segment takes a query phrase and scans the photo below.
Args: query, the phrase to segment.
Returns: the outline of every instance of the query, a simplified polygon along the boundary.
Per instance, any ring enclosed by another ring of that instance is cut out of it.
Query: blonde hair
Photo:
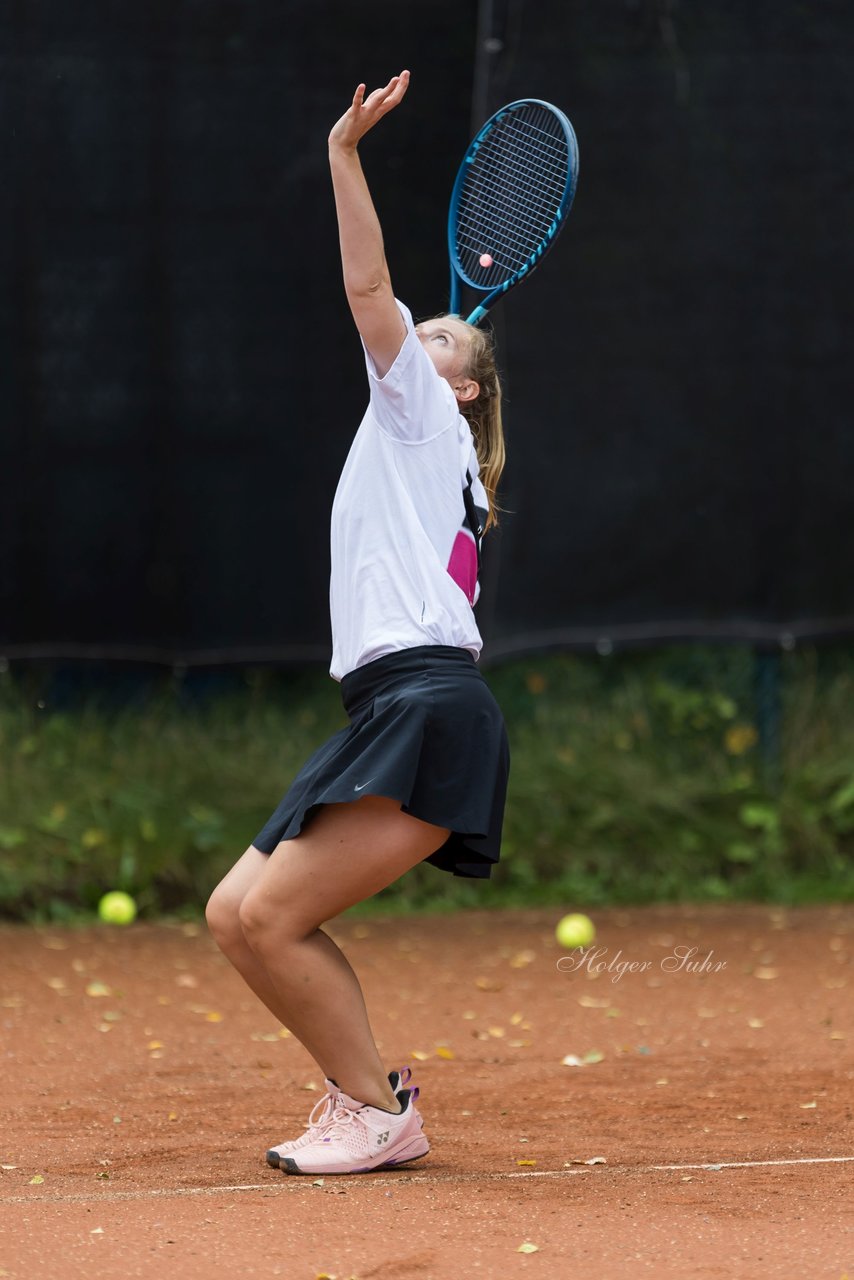
[[[474,400],[460,403],[460,411],[468,421],[474,440],[476,453],[480,467],[480,478],[487,495],[489,507],[484,532],[497,525],[499,508],[495,497],[506,458],[501,406],[502,392],[496,361],[494,340],[491,332],[468,324],[469,334],[468,358],[466,364],[465,375],[479,384],[479,394]]]

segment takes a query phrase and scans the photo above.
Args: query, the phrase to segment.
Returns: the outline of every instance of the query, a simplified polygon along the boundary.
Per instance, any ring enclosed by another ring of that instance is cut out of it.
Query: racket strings
[[[514,170],[504,164],[474,175],[464,188],[463,195],[467,212],[480,205],[483,212],[488,213],[499,200],[511,198],[525,210],[528,224],[538,224],[545,213],[557,211],[564,193],[564,183],[549,183],[544,180],[544,175],[531,173],[530,169]]]
[[[509,180],[514,194],[523,194],[530,204],[533,212],[537,206],[557,208],[561,201],[565,188],[565,170],[553,177],[545,170],[540,168],[533,172],[530,166],[520,167],[515,157],[510,158],[510,163],[504,163],[502,157],[498,157],[495,162],[471,174],[464,185],[463,197],[470,206],[477,200],[491,201],[506,192]]]
[[[547,235],[557,216],[560,199],[541,202],[541,207],[532,211],[529,191],[512,192],[503,184],[486,192],[478,191],[476,205],[458,211],[457,243],[460,251],[466,250],[478,257],[487,249],[495,262],[506,257],[514,270],[521,266]],[[480,203],[485,197],[493,202],[485,209]]]
[[[463,193],[465,204],[461,200],[460,219],[466,222],[488,220],[493,217],[499,218],[510,207],[519,223],[519,232],[538,237],[557,213],[564,195],[564,185],[545,191],[534,186],[530,178],[510,185],[504,174],[479,175]]]
[[[466,212],[459,217],[458,248],[477,252],[477,256],[487,250],[497,262],[497,255],[508,254],[514,261],[519,258],[523,262],[534,250],[548,233],[557,215],[557,206],[549,205],[543,212],[544,216],[534,219],[529,216],[529,207],[524,197],[512,199],[505,197],[505,209],[495,208],[486,213],[482,211]]]
[[[570,160],[568,144],[561,128],[547,110],[527,107],[521,111],[507,115],[493,127],[473,155],[462,188],[457,213],[457,248],[462,267],[475,283],[497,281],[503,272],[514,274],[539,251],[551,233],[567,191]],[[478,258],[487,251],[494,261],[487,269],[480,266]]]

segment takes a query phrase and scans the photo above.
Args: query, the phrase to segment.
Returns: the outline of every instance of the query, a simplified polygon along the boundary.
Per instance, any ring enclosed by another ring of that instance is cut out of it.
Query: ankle
[[[392,1114],[399,1114],[403,1109],[397,1096],[390,1091],[388,1093],[372,1090],[351,1095],[364,1104]]]
[[[402,1112],[403,1108],[397,1096],[395,1095],[390,1103],[386,1102],[377,1108],[379,1109],[394,1114],[399,1114]]]

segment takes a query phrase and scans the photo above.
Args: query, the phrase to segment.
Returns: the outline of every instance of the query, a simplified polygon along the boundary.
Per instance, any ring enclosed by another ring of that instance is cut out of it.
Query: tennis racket
[[[487,295],[466,319],[475,326],[500,298],[532,272],[555,241],[572,204],[578,177],[578,145],[571,122],[559,109],[544,101],[525,98],[503,107],[488,120],[470,145],[457,174],[449,209],[448,238],[451,275],[449,312],[459,314],[461,284]]]

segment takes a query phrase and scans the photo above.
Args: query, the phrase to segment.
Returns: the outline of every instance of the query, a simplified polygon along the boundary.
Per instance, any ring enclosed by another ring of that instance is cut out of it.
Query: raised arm
[[[399,104],[408,89],[409,72],[404,70],[383,88],[375,90],[365,99],[365,84],[358,85],[350,107],[332,129],[329,136],[329,158],[336,206],[345,291],[354,320],[381,377],[392,367],[405,335],[405,326],[395,301],[385,256],[381,229],[361,166],[357,148],[360,140],[385,114]]]

